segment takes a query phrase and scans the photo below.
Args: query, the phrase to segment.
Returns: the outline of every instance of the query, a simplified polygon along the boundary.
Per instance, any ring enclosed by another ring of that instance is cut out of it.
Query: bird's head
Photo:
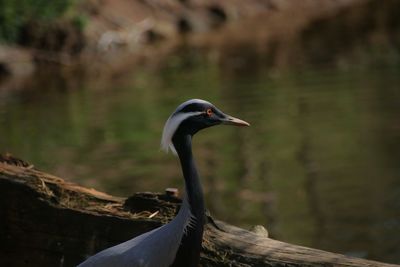
[[[249,126],[250,124],[244,121],[226,114],[221,111],[212,104],[206,101],[199,99],[193,99],[185,102],[178,106],[176,110],[170,116],[165,124],[161,142],[161,148],[167,152],[170,148],[176,155],[176,152],[172,142],[174,135],[193,135],[200,130],[212,126],[221,124],[241,126]]]

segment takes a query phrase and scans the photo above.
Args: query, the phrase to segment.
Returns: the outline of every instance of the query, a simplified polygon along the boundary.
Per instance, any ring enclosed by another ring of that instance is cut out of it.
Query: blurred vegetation
[[[76,7],[77,1],[75,0],[55,0],[51,1],[43,0],[0,0],[0,42],[19,43],[21,39],[21,32],[31,23],[47,23],[56,21],[63,18],[66,18],[72,22],[78,27],[84,27],[84,17],[75,14],[74,7]]]

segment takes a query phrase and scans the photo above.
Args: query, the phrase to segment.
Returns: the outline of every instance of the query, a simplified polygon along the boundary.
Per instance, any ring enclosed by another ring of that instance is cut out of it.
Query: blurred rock
[[[264,226],[260,225],[256,225],[254,226],[249,230],[252,232],[260,236],[268,237],[269,235],[268,231],[267,230]]]
[[[164,1],[160,0],[87,0],[79,3],[74,11],[82,23],[77,24],[65,18],[49,25],[43,22],[32,22],[23,28],[20,44],[31,50],[23,50],[14,61],[14,56],[4,56],[17,48],[10,48],[0,56],[0,76],[15,75],[32,72],[34,66],[32,62],[57,64],[63,66],[83,66],[89,73],[122,73],[145,61],[156,61],[155,65],[161,66],[160,61],[168,55],[181,52],[185,47],[192,47],[200,53],[204,52],[209,53],[223,65],[234,70],[242,70],[260,64],[275,68],[325,64],[346,66],[348,59],[365,60],[370,51],[375,51],[373,57],[389,50],[392,55],[399,55],[400,43],[399,39],[400,23],[397,15],[400,10],[400,2],[395,0],[322,0],[318,1],[276,0],[228,0],[224,1],[208,0]]]
[[[400,2],[395,0],[380,1],[376,0],[346,0],[334,1],[330,0],[310,1],[273,0],[264,2],[269,3],[269,7],[260,14],[256,14],[240,21],[227,24],[222,30],[212,31],[206,34],[191,37],[190,45],[213,55],[223,67],[223,69],[230,69],[234,72],[251,69],[258,64],[268,68],[295,68],[307,66],[330,66],[345,67],[349,65],[365,66],[385,64],[391,64],[400,57],[400,19],[398,15],[400,11]]]

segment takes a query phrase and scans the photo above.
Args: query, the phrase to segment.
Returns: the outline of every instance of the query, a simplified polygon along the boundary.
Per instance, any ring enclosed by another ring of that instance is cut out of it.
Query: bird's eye
[[[206,114],[210,117],[213,113],[212,109],[210,108],[206,110]]]

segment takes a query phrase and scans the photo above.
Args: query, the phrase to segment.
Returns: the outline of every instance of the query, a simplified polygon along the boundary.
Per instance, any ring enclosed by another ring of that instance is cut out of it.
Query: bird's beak
[[[225,115],[225,117],[221,119],[222,124],[228,125],[243,126],[249,126],[251,125],[247,122],[243,120],[227,115]]]

